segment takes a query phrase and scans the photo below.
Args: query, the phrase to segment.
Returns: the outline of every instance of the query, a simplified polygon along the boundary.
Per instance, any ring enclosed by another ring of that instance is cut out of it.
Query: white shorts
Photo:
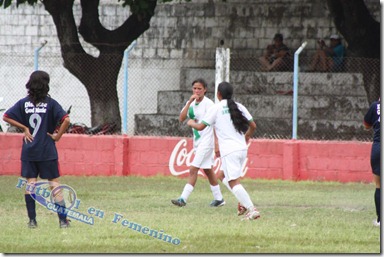
[[[229,154],[223,157],[221,157],[222,164],[222,168],[224,172],[224,174],[228,181],[234,180],[240,177],[241,177],[243,164],[247,156],[247,150],[243,150],[239,151],[236,151]]]
[[[207,149],[197,149],[199,150],[195,151],[195,155],[191,165],[198,168],[207,169],[211,169],[213,165],[214,161],[214,152],[213,148],[209,148]]]

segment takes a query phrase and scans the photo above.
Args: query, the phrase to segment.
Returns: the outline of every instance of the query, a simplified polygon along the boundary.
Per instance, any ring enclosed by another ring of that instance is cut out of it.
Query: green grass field
[[[13,176],[0,176],[1,193],[0,198],[0,252],[7,253],[380,253],[380,229],[372,226],[372,221],[375,217],[375,209],[373,200],[374,184],[276,181],[243,179],[242,183],[261,212],[261,218],[254,221],[242,221],[236,214],[237,200],[222,184],[221,188],[227,204],[219,208],[208,207],[212,197],[207,180],[199,177],[196,187],[190,198],[186,207],[181,208],[171,205],[170,200],[179,196],[187,180],[173,177],[62,177],[61,182],[74,188],[80,201],[79,212],[87,214],[88,208],[92,207],[103,212],[103,218],[94,216],[94,225],[89,225],[79,221],[72,220],[70,229],[59,229],[57,215],[37,204],[38,229],[27,229],[28,220],[23,196],[24,190],[15,188],[19,177]],[[179,239],[179,244],[170,243],[125,226],[121,223],[124,219]],[[123,216],[119,222],[113,223],[115,212]]]

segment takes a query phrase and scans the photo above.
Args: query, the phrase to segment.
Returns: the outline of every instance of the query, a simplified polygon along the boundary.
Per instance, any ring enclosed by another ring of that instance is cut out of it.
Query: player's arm
[[[179,116],[179,121],[182,122],[186,120],[189,109],[190,106],[193,101],[199,97],[196,95],[192,95],[185,106],[184,107],[181,112]]]
[[[206,126],[207,128],[207,124],[205,124],[203,120],[201,123],[197,123],[193,120],[189,119],[191,120],[188,120],[187,125],[199,131],[203,130],[203,128],[204,130]]]
[[[216,157],[220,157],[220,153],[219,148],[218,139],[216,134],[215,129],[213,130],[214,136],[214,147],[215,155]]]
[[[252,120],[249,121],[249,125],[248,129],[245,134],[246,143],[248,143],[249,139],[251,138],[254,133],[256,129],[256,123]]]
[[[363,124],[366,130],[370,130],[372,128],[372,124],[370,124],[365,121],[363,121]]]
[[[3,116],[3,120],[11,125],[16,127],[22,130],[24,134],[25,138],[23,139],[26,141],[32,142],[33,141],[33,137],[30,132],[28,127],[15,120],[11,118],[6,114]]]
[[[56,134],[46,133],[55,141],[59,141],[62,136],[68,128],[70,124],[70,119],[68,115],[67,115],[65,116],[64,116],[59,129],[57,133]]]
[[[372,117],[374,116],[375,106],[373,103],[369,108],[367,112],[364,117],[363,122],[364,128],[367,130],[371,129],[373,126]]]

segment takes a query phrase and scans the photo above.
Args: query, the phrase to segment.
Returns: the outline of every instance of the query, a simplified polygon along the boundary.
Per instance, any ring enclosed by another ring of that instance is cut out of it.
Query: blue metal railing
[[[307,43],[306,41],[302,43],[302,44],[296,51],[294,55],[294,65],[293,84],[293,112],[292,131],[292,139],[297,139],[297,121],[298,103],[297,105],[298,97],[298,85],[299,65],[299,55],[304,48],[306,47]]]

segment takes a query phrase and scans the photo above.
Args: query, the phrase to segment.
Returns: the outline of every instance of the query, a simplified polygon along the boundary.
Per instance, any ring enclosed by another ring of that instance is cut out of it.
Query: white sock
[[[233,193],[231,188],[226,177],[225,176],[223,180],[222,181],[222,182],[229,190],[229,191]]]
[[[241,184],[236,184],[232,189],[233,194],[235,195],[237,199],[241,204],[242,205],[248,209],[248,210],[254,207],[249,195],[247,192]]]
[[[213,194],[214,199],[217,200],[223,200],[223,198],[220,188],[219,184],[215,186],[210,185],[211,190]]]
[[[187,183],[185,186],[181,195],[181,198],[183,198],[185,202],[186,202],[188,198],[192,192],[194,188],[193,186]]]

